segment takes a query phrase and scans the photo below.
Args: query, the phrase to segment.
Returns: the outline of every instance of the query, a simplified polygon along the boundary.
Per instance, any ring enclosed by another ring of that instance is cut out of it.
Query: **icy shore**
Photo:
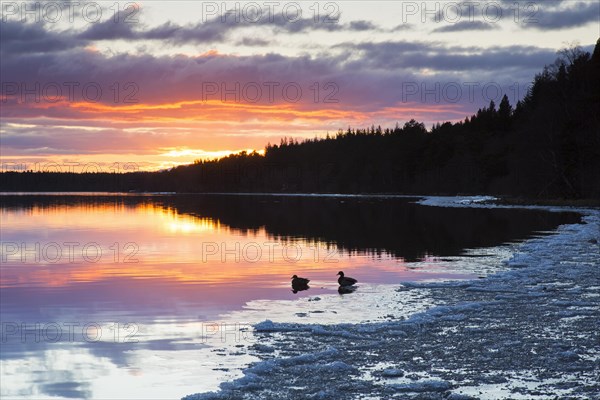
[[[265,321],[254,326],[258,344],[251,346],[252,352],[263,360],[245,369],[243,378],[221,384],[220,392],[189,395],[186,400],[215,399],[336,399],[342,398],[463,399],[501,399],[600,398],[600,210],[582,210],[584,224],[562,225],[555,234],[525,241],[507,263],[508,270],[480,280],[436,283],[407,283],[396,290],[416,294],[426,289],[437,306],[406,319],[379,323],[330,325],[277,323]],[[460,200],[456,206],[491,206],[485,203]],[[432,199],[428,205],[450,206],[443,202]]]

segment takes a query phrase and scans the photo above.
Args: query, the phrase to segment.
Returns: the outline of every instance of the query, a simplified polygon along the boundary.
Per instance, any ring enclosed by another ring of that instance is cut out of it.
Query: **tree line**
[[[438,123],[428,130],[423,123],[413,120],[391,127],[348,128],[328,137],[302,140],[283,138],[279,144],[267,144],[264,154],[243,152],[214,160],[200,160],[192,164],[158,172],[100,173],[5,172],[1,174],[0,187],[2,191],[161,191],[184,192],[270,192],[450,194],[488,194],[545,198],[600,198],[600,51],[600,38],[592,54],[575,47],[563,50],[555,62],[536,75],[526,96],[513,107],[505,94],[498,106],[493,102],[463,121]]]

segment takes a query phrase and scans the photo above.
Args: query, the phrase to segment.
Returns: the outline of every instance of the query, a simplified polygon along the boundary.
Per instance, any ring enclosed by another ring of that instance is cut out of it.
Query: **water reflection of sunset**
[[[289,284],[289,277],[294,274],[308,274],[314,279],[334,283],[336,270],[342,268],[348,270],[364,267],[366,262],[372,263],[383,272],[399,271],[399,261],[382,254],[387,263],[379,263],[357,254],[351,256],[331,244],[300,238],[273,237],[263,227],[249,230],[233,229],[217,220],[208,217],[183,214],[173,208],[150,202],[127,205],[116,200],[111,202],[68,205],[36,206],[26,209],[2,210],[3,230],[3,242],[17,243],[20,251],[4,254],[5,261],[0,286],[5,287],[26,285],[33,286],[58,287],[126,278],[147,283],[174,282],[209,285],[243,286],[247,285],[282,286]],[[90,262],[83,250],[88,243],[96,244],[86,249],[93,256],[102,253],[97,261]],[[55,243],[63,254],[58,262],[52,260],[58,257],[55,248],[47,249],[49,243]],[[32,252],[37,244],[38,260]],[[51,253],[52,261],[44,257]],[[31,229],[34,225],[42,229]]]

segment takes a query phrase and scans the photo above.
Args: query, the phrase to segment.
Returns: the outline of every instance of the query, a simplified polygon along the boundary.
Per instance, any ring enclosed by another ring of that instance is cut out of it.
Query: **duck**
[[[356,279],[349,277],[344,276],[344,272],[340,271],[336,274],[339,275],[338,282],[340,286],[344,287],[351,286],[357,283],[358,282]]]
[[[297,293],[299,291],[307,290],[310,288],[307,284],[311,281],[309,279],[298,277],[297,275],[293,275],[291,279],[292,279],[291,286],[292,284],[293,293]]]

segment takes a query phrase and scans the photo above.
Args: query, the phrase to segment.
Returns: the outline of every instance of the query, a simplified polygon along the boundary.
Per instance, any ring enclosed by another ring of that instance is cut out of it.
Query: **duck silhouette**
[[[297,275],[293,275],[291,279],[292,279],[291,286],[292,284],[292,293],[296,293],[300,291],[308,290],[310,288],[307,284],[311,281],[309,279],[298,277]]]
[[[344,272],[340,271],[336,274],[339,275],[338,282],[341,287],[346,287],[351,286],[357,283],[358,282],[356,279],[349,277],[344,276]]]

